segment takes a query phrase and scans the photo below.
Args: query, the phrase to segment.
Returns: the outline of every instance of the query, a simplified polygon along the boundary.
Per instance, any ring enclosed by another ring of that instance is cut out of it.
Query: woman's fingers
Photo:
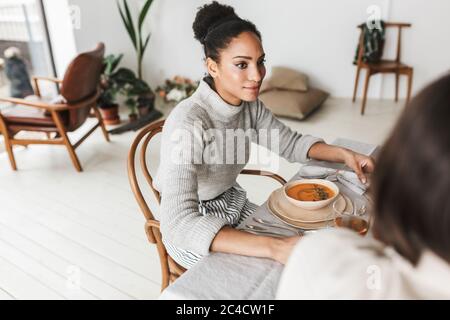
[[[365,184],[367,181],[367,179],[364,173],[363,172],[362,168],[358,162],[356,162],[354,169],[354,170],[361,182]]]
[[[372,173],[374,170],[375,165],[374,161],[371,157],[367,157],[361,161],[361,167],[363,171],[364,172],[368,173]]]
[[[367,178],[365,173],[369,173],[373,172],[375,166],[374,161],[371,157],[351,151],[352,150],[346,150],[345,157],[345,164],[353,170],[356,174],[361,182],[365,184],[367,183]]]
[[[352,155],[346,164],[353,170],[358,177],[361,182],[365,184],[367,180],[367,179],[363,172],[363,166],[364,162],[359,159],[357,159],[357,155],[356,153]]]

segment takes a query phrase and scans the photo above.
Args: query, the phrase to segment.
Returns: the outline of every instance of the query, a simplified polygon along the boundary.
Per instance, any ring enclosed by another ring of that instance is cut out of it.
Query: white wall
[[[45,11],[50,38],[52,44],[52,49],[58,78],[62,78],[67,67],[77,52],[73,31],[72,30],[74,26],[72,23],[71,14],[67,0],[44,0]]]
[[[450,10],[450,1],[444,0],[303,0],[220,0],[223,3],[232,5],[240,16],[254,22],[262,33],[268,69],[274,65],[289,66],[305,72],[310,76],[311,84],[327,90],[334,96],[347,97],[352,95],[355,71],[352,61],[358,37],[356,25],[364,21],[368,15],[366,11],[369,6],[376,5],[380,6],[382,18],[392,21],[413,23],[412,28],[403,33],[403,61],[412,65],[415,69],[413,90],[415,91],[437,76],[450,68],[450,19],[446,16]],[[144,61],[144,75],[153,87],[162,82],[166,78],[178,74],[196,79],[200,78],[204,72],[201,46],[193,39],[192,24],[197,9],[200,5],[211,1],[193,0],[155,0],[145,27],[153,33]],[[81,29],[74,31],[78,51],[92,48],[98,40],[105,42],[108,53],[125,53],[124,65],[132,68],[136,66],[133,48],[120,19],[115,0],[69,0],[70,4],[79,6],[81,13]],[[372,76],[369,96],[374,97],[392,98],[394,91],[394,76]],[[389,32],[388,36],[393,36],[387,44],[386,50],[390,57],[394,56],[395,35]],[[142,5],[142,0],[128,0],[136,16],[138,6]],[[406,81],[401,82],[401,96],[405,91]]]
[[[122,23],[116,3],[116,0],[69,0],[69,4],[74,7],[79,7],[80,17],[80,28],[73,30],[75,37],[75,41],[78,52],[93,49],[98,41],[105,42],[106,54],[115,53],[113,54],[125,53],[122,61],[122,65],[130,68],[136,69],[136,62],[134,49]],[[138,7],[143,1],[129,0],[128,1],[135,18],[137,15]],[[151,59],[150,51],[154,49],[148,48],[145,59],[145,69],[148,69],[149,59]],[[149,13],[147,23],[144,27],[148,26],[153,27],[153,20]],[[149,70],[144,70],[144,74],[149,80],[151,77]],[[156,8],[160,0],[156,0],[155,5],[152,9]],[[157,14],[156,9],[152,14]],[[158,28],[155,25],[155,32]]]

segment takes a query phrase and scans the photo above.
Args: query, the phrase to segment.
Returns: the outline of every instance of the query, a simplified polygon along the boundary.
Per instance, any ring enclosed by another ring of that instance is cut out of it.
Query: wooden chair
[[[412,26],[408,23],[392,23],[388,22],[384,24],[386,28],[398,28],[397,47],[396,56],[395,60],[382,60],[376,63],[364,62],[362,58],[364,51],[364,42],[363,25],[358,26],[361,30],[359,40],[359,53],[357,59],[357,68],[353,96],[353,102],[355,102],[361,68],[366,70],[365,81],[363,92],[363,96],[361,108],[361,115],[363,115],[365,110],[368,89],[370,76],[379,73],[383,74],[386,73],[393,73],[396,75],[395,102],[398,102],[399,75],[404,75],[408,76],[407,101],[409,101],[411,93],[413,72],[413,68],[404,64],[400,61],[401,53],[401,43],[402,29]]]
[[[99,81],[102,68],[104,49],[103,43],[99,43],[95,50],[79,54],[70,64],[67,69],[63,80],[46,77],[33,77],[36,99],[0,98],[0,102],[6,102],[27,107],[17,107],[0,113],[0,131],[3,135],[10,162],[13,170],[17,170],[12,147],[14,145],[46,144],[57,145],[65,145],[77,171],[83,171],[75,150],[82,142],[100,126],[106,140],[109,141],[109,137],[96,104],[99,94]],[[41,97],[38,81],[50,81],[60,85],[61,103],[51,103],[44,101]],[[98,121],[89,131],[73,145],[69,139],[67,133],[74,131],[80,127],[91,114],[91,110]],[[21,131],[34,131],[46,133],[48,139],[16,139],[15,135]],[[51,133],[57,133],[52,139]]]
[[[142,188],[150,187],[159,205],[161,198],[160,193],[153,187],[153,179],[149,171],[146,158],[147,148],[150,141],[156,134],[162,131],[165,120],[159,120],[148,125],[141,130],[133,142],[128,155],[128,175],[131,188],[141,210],[144,215],[146,221],[144,227],[148,239],[152,244],[156,244],[160,260],[160,264],[162,272],[162,280],[161,291],[165,289],[169,284],[174,281],[182,274],[187,270],[175,262],[168,254],[162,241],[160,230],[160,222],[156,220],[145,199],[142,193]],[[283,185],[287,182],[279,175],[265,171],[243,169],[240,174],[264,176],[274,179]],[[135,163],[139,146],[140,144],[139,166],[146,180],[145,184],[141,186],[138,181]]]

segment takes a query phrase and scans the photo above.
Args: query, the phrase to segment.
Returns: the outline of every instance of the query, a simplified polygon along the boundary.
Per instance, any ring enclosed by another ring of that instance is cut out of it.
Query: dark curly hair
[[[262,40],[260,33],[252,22],[240,18],[231,6],[219,4],[216,0],[211,3],[200,7],[196,15],[193,25],[194,37],[203,45],[205,56],[205,58],[210,58],[219,63],[219,51],[226,48],[234,37],[236,37],[242,33],[247,31],[252,32],[257,35],[260,40]]]

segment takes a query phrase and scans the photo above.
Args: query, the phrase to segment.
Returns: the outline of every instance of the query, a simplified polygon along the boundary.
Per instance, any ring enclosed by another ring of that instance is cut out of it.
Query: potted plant
[[[103,65],[103,71],[101,75],[100,81],[101,93],[97,102],[105,124],[109,125],[120,124],[119,110],[119,106],[116,101],[117,94],[119,93],[120,89],[116,81],[116,77],[117,75],[115,70],[120,62],[122,58],[122,54],[116,56],[111,54],[104,58]]]
[[[145,99],[145,95],[149,93],[150,89],[146,83],[142,80],[138,79],[133,71],[127,68],[120,68],[114,75],[114,81],[118,89],[118,93],[122,94],[125,98],[125,105],[130,109],[129,117],[131,121],[135,120],[137,119],[138,111],[140,116],[146,114],[146,110],[142,110],[143,108],[148,109],[147,105],[143,104],[142,99]]]
[[[136,27],[134,23],[126,0],[123,0],[123,10],[118,1],[117,3],[121,18],[134,47],[136,51],[137,63],[137,79],[132,84],[132,88],[126,90],[127,94],[131,94],[132,98],[127,105],[131,106],[132,104],[136,105],[132,108],[137,108],[140,110],[140,114],[145,114],[151,111],[154,107],[155,96],[153,91],[147,83],[142,78],[142,62],[150,37],[150,33],[143,37],[142,27],[153,0],[146,0],[139,13]]]

